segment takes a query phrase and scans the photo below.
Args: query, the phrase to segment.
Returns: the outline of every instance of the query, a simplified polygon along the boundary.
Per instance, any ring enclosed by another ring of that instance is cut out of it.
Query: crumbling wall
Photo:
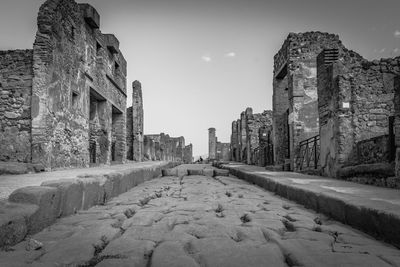
[[[217,144],[216,159],[219,161],[230,161],[231,158],[230,157],[231,152],[230,149],[231,145],[232,144],[228,143],[217,142]]]
[[[94,8],[87,4],[78,4],[72,0],[48,0],[41,6],[38,16],[38,30],[33,48],[33,71],[34,75],[32,89],[32,158],[35,163],[41,163],[48,169],[64,167],[88,167],[90,159],[89,139],[96,144],[90,148],[101,146],[99,138],[94,138],[97,134],[98,128],[90,129],[90,121],[89,114],[97,111],[90,107],[93,99],[103,103],[105,117],[102,137],[106,137],[108,145],[107,151],[100,157],[104,158],[104,163],[109,164],[112,158],[112,142],[114,137],[117,150],[115,156],[119,162],[124,162],[126,157],[126,62],[119,50],[119,43],[115,36],[108,34],[102,34],[99,29],[100,19],[98,14]],[[113,114],[121,114],[121,117],[114,115],[114,136],[112,132]]]
[[[193,163],[193,146],[194,145],[190,144],[186,146],[185,145],[184,154],[184,160],[183,160],[185,164],[189,164]]]
[[[33,50],[16,50],[14,51],[0,51],[0,161],[13,161],[31,163],[31,96],[32,92],[33,64]]]
[[[388,162],[394,160],[394,145],[389,131],[391,118],[394,114],[394,104],[395,78],[399,73],[399,59],[385,59],[369,62],[356,53],[340,47],[336,50],[338,54],[337,59],[329,62],[329,49],[322,52],[318,59],[318,81],[319,109],[321,128],[321,152],[320,157],[322,170],[325,175],[337,177],[339,169],[344,166]]]
[[[275,153],[275,160],[276,164],[283,164],[287,158],[290,158],[290,168],[296,170],[298,167],[295,160],[299,155],[299,143],[304,140],[319,134],[318,113],[318,100],[316,76],[317,74],[317,65],[316,60],[317,56],[324,48],[341,45],[338,35],[318,32],[307,32],[305,33],[290,33],[279,52],[274,56],[274,81],[273,85],[274,99],[273,107],[274,111],[274,127]],[[286,125],[282,124],[288,120],[288,132],[286,131]],[[287,90],[287,101],[286,98],[286,93],[281,90]]]

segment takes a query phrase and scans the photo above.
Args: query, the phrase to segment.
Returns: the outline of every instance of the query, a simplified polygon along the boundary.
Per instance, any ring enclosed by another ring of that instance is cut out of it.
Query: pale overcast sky
[[[194,146],[194,155],[208,154],[208,127],[216,127],[219,140],[229,142],[232,121],[238,118],[241,112],[247,107],[252,107],[255,113],[272,108],[272,76],[273,56],[278,51],[289,32],[320,31],[338,34],[346,47],[356,51],[367,59],[400,56],[400,21],[399,16],[400,4],[399,0],[245,0],[79,0],[80,3],[88,2],[96,8],[101,17],[101,29],[103,33],[114,33],[120,41],[120,47],[128,63],[128,94],[131,95],[131,85],[134,80],[141,81],[143,90],[145,114],[145,134],[165,132],[173,136],[185,136],[187,144],[191,142]],[[0,0],[0,49],[32,48],[36,27],[37,11],[44,0]],[[131,96],[127,101],[131,104]]]

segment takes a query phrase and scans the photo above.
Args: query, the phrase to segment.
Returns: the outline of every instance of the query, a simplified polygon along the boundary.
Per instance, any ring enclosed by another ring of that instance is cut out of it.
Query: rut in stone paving
[[[186,266],[311,266],[400,266],[400,250],[373,239],[351,228],[312,212],[294,203],[275,196],[265,190],[233,177],[210,177],[194,175],[177,177],[171,176],[146,182],[112,200],[103,206],[97,206],[61,220],[31,238],[44,244],[36,250],[26,251],[27,240],[0,253],[0,266],[144,266]]]

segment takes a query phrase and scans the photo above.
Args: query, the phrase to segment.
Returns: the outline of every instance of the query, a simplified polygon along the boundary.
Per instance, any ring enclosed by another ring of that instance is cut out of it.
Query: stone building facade
[[[184,162],[186,146],[185,145],[185,139],[183,136],[179,137],[171,137],[167,134],[162,133],[159,134],[144,135],[144,160],[160,160],[165,161]],[[188,153],[186,157],[189,157]]]
[[[226,143],[218,142],[218,139],[216,135],[216,129],[214,128],[210,128],[208,129],[209,137],[209,158],[207,158],[211,161],[230,161],[231,159],[231,145],[230,143]]]
[[[269,142],[264,140],[260,137],[260,129],[270,129],[272,132],[272,111],[265,111],[261,113],[253,114],[252,108],[248,108],[243,112],[241,114],[239,120],[232,122],[232,130],[230,148],[231,146],[231,156],[232,160],[249,164],[254,164],[264,166],[267,164],[267,152],[265,145],[271,144],[270,149],[272,145],[272,141]],[[261,137],[270,138],[272,135],[266,135],[266,137],[261,133]]]
[[[4,51],[0,53],[0,63],[2,70],[0,75],[1,101],[0,119],[5,122],[0,128],[0,141],[2,148],[0,152],[0,159],[43,165],[47,169],[71,167],[87,167],[91,164],[108,164],[112,161],[126,162],[126,62],[119,48],[119,42],[114,35],[100,33],[100,16],[94,8],[87,4],[79,4],[71,0],[47,0],[40,8],[37,20],[38,29],[32,50],[18,51]],[[16,145],[4,145],[11,142]]]
[[[276,165],[288,165],[286,169],[297,170],[296,160],[299,156],[299,143],[304,140],[310,138],[319,134],[318,109],[317,76],[317,55],[325,48],[341,45],[338,35],[318,32],[307,32],[305,33],[290,33],[279,51],[274,57],[273,92],[273,127],[274,159]]]
[[[142,87],[140,81],[134,81],[132,85],[132,107],[127,108],[127,159],[139,162],[143,161],[144,153],[144,139],[143,135],[144,119],[143,100],[142,93]]]
[[[318,56],[318,79],[319,111],[321,144],[320,159],[322,174],[333,177],[343,177],[355,175],[355,173],[348,173],[348,170],[354,170],[349,166],[363,166],[363,172],[380,173],[377,175],[393,176],[394,172],[395,150],[394,118],[395,114],[395,93],[400,73],[400,58],[367,61],[358,54],[341,47],[326,49]]]

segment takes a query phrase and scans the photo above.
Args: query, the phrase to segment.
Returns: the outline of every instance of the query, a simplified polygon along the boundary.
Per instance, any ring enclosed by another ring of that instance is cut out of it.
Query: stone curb
[[[129,190],[139,184],[157,177],[161,176],[162,170],[171,168],[180,164],[174,162],[171,162],[157,166],[117,171],[110,174],[81,176],[71,179],[62,179],[44,182],[39,186],[32,186],[20,188],[11,193],[7,201],[0,201],[0,247],[15,245],[24,239],[27,235],[31,235],[36,233],[55,222],[57,218],[64,217],[75,213],[80,210],[86,210],[95,205],[103,204],[110,199]]]
[[[345,224],[352,226],[376,238],[381,239],[400,248],[400,228],[395,226],[400,224],[400,217],[394,214],[389,213],[370,207],[349,203],[340,198],[329,195],[325,193],[319,193],[292,185],[285,184],[271,178],[225,165],[221,165],[221,168],[229,170],[232,175],[257,185],[265,189],[290,200],[294,201],[318,212],[326,215]]]

